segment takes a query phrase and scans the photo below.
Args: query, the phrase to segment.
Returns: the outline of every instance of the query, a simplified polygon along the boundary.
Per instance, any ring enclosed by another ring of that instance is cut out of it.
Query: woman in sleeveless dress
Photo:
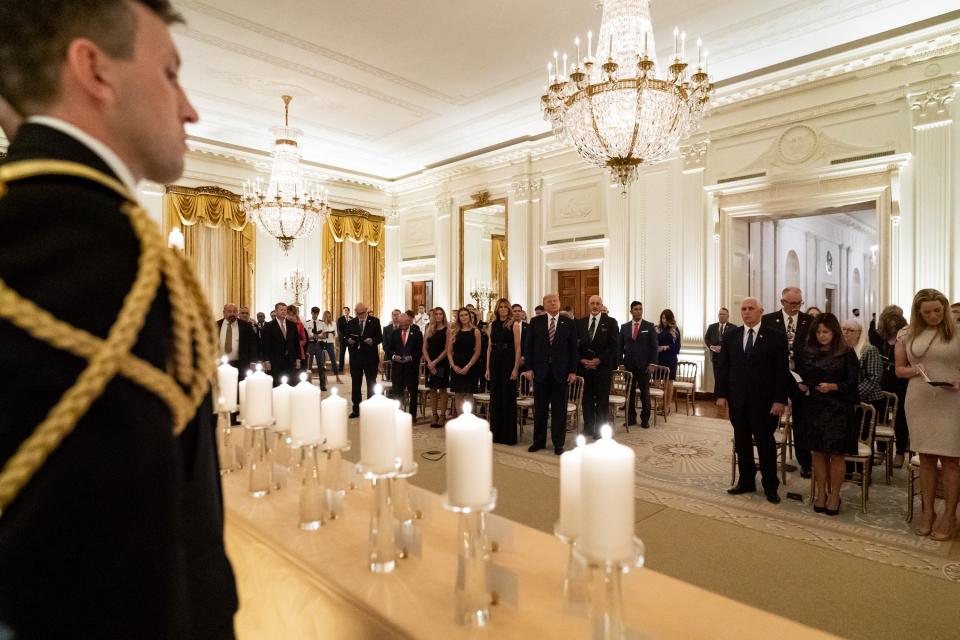
[[[476,366],[480,356],[481,344],[480,333],[473,323],[470,311],[464,307],[456,311],[456,318],[448,331],[447,356],[451,366],[450,383],[450,389],[455,395],[454,415],[461,415],[463,402],[468,401],[474,403],[473,394],[477,383],[479,368]]]
[[[920,454],[921,521],[915,531],[919,536],[929,535],[936,540],[951,540],[956,530],[956,511],[960,489],[960,334],[950,318],[948,301],[942,293],[934,289],[922,289],[914,296],[909,324],[899,335],[896,347],[896,372],[898,376],[909,380],[906,395],[906,415],[910,430],[911,448]],[[945,508],[940,518],[935,520],[935,508],[938,462],[941,468]]]
[[[423,349],[423,357],[426,368],[426,383],[429,395],[428,403],[432,411],[431,428],[442,428],[446,422],[447,412],[449,377],[450,369],[447,357],[447,339],[448,329],[445,311],[440,306],[431,311],[429,324],[426,328]]]
[[[489,337],[486,355],[487,365],[485,374],[490,394],[490,422],[494,442],[504,444],[513,445],[517,443],[517,390],[518,372],[521,356],[520,342],[521,330],[520,324],[513,321],[511,305],[506,298],[501,298],[496,304],[493,320],[490,324],[487,332]]]

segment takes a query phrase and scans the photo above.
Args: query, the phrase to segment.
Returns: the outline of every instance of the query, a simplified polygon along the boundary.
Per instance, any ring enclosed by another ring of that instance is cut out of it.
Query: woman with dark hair
[[[664,388],[664,413],[669,414],[673,396],[673,382],[676,378],[677,368],[681,342],[681,335],[672,310],[664,309],[660,315],[660,321],[656,327],[659,356],[659,364],[669,368],[669,377]]]
[[[476,364],[480,356],[481,346],[480,332],[476,327],[473,320],[473,315],[469,309],[462,308],[456,311],[456,316],[448,331],[447,350],[447,357],[451,367],[450,382],[450,389],[455,395],[455,402],[454,413],[459,416],[462,412],[462,405],[464,401],[474,402],[473,394],[476,387],[479,369]]]
[[[426,328],[423,346],[423,358],[426,368],[426,385],[430,394],[429,405],[432,410],[431,428],[440,428],[444,426],[447,415],[447,405],[450,367],[447,358],[447,341],[448,327],[446,314],[442,307],[437,307],[430,312],[431,321]]]
[[[932,540],[945,541],[953,538],[957,524],[956,513],[960,491],[960,335],[949,315],[949,302],[942,293],[934,289],[922,289],[915,295],[911,309],[910,325],[900,332],[896,349],[896,372],[898,376],[909,380],[906,395],[906,415],[911,426],[912,448],[920,455],[920,484],[922,503],[921,522],[914,532],[920,536],[930,535]],[[935,508],[938,467],[942,476],[944,511],[937,520]]]
[[[288,305],[287,310],[287,319],[294,322],[297,326],[298,330],[300,349],[299,359],[301,364],[301,369],[294,372],[294,380],[289,381],[292,387],[299,383],[300,378],[299,374],[303,371],[309,372],[307,368],[307,361],[305,357],[305,349],[307,342],[307,334],[305,326],[299,316],[299,309],[294,305]],[[320,375],[323,376],[322,370]]]
[[[896,454],[892,462],[893,468],[902,468],[906,454],[910,449],[910,439],[905,407],[906,392],[908,381],[897,376],[895,349],[899,332],[908,324],[904,317],[902,308],[896,305],[889,305],[882,310],[877,325],[877,332],[879,339],[877,346],[883,367],[880,385],[882,390],[893,393],[897,396],[897,412],[894,425]],[[885,454],[892,455],[893,451]]]
[[[521,325],[513,320],[513,313],[509,301],[504,297],[497,301],[494,311],[493,318],[486,332],[489,338],[486,354],[487,365],[485,375],[490,391],[490,423],[494,441],[503,444],[513,445],[517,443],[517,384],[521,353]]]
[[[796,351],[796,372],[803,380],[798,386],[804,394],[801,411],[795,414],[795,419],[802,422],[802,432],[806,434],[807,445],[812,451],[815,492],[812,498],[814,511],[834,516],[839,513],[841,486],[845,475],[844,454],[855,452],[857,436],[854,408],[859,404],[859,364],[855,352],[846,346],[838,320],[833,313],[825,313],[813,320],[809,328],[805,345]]]
[[[809,306],[805,313],[813,318],[818,317],[823,313],[820,308],[816,306]]]

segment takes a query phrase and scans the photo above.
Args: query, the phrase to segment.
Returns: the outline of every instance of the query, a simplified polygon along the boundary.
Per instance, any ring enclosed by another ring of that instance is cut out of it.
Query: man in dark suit
[[[628,407],[628,425],[636,425],[636,391],[640,390],[642,406],[640,418],[642,428],[649,428],[650,406],[650,388],[649,384],[651,368],[658,364],[659,352],[655,328],[652,323],[643,319],[643,304],[638,301],[633,301],[630,308],[631,320],[620,327],[619,348],[622,362],[626,369],[632,373],[632,383],[627,403]]]
[[[398,330],[400,319],[402,312],[398,309],[393,309],[391,312],[391,322],[382,328],[382,333],[384,356],[384,360],[392,362],[392,344],[391,337],[394,331]]]
[[[609,400],[612,371],[618,360],[618,348],[619,328],[616,321],[603,312],[603,304],[600,295],[592,295],[588,301],[590,311],[589,315],[576,321],[579,347],[578,375],[584,378],[584,387],[582,401],[584,420],[583,434],[599,439],[599,429],[602,424],[609,422]]]
[[[803,301],[802,291],[796,287],[788,287],[782,290],[780,310],[764,315],[762,319],[762,328],[775,330],[785,334],[788,346],[789,370],[795,369],[795,352],[806,344],[808,330],[812,319],[809,315],[800,311]],[[806,434],[802,428],[804,422],[795,418],[802,406],[801,393],[795,381],[788,371],[785,375],[785,380],[791,401],[791,409],[794,415],[793,432],[796,458],[801,468],[801,477],[807,478],[811,477],[812,455],[807,442]]]
[[[535,318],[531,321],[524,349],[524,359],[528,370],[522,374],[534,383],[534,407],[535,417],[533,443],[527,451],[533,452],[546,448],[547,414],[551,415],[551,436],[555,454],[559,455],[563,452],[565,440],[568,384],[575,380],[577,363],[577,339],[575,321],[560,314],[560,303],[558,294],[550,293],[543,297],[544,314]]]
[[[297,324],[287,319],[287,304],[278,301],[274,307],[275,318],[265,325],[263,331],[263,351],[260,355],[264,366],[264,370],[272,374],[274,381],[274,386],[280,386],[283,377],[287,377],[290,384],[295,385],[297,381],[293,379],[294,372],[300,368],[300,342]]]
[[[352,393],[352,402],[353,408],[350,417],[355,418],[359,416],[359,406],[362,399],[361,390],[364,378],[367,384],[367,399],[373,395],[379,363],[379,353],[378,348],[383,339],[380,323],[377,318],[369,314],[367,306],[361,302],[356,305],[355,310],[356,316],[347,323],[345,331],[351,363]]]
[[[704,344],[710,351],[710,357],[713,369],[715,372],[718,364],[719,354],[721,347],[722,338],[725,332],[737,326],[729,323],[729,310],[725,307],[721,307],[718,313],[718,322],[710,324],[704,336]]]
[[[347,324],[350,320],[350,307],[343,307],[341,316],[337,318],[336,323],[339,346],[338,361],[338,367],[339,373],[343,373],[348,347],[346,335]]]
[[[259,311],[256,315],[256,321],[253,325],[254,332],[256,337],[257,360],[261,360],[263,348],[262,345],[262,337],[263,329],[266,323],[265,318],[265,314]]]
[[[407,411],[416,419],[419,379],[419,369],[422,356],[423,336],[419,328],[414,322],[415,315],[411,310],[399,316],[397,329],[391,335],[389,348],[392,363],[391,374],[393,398],[404,402],[406,394]]]
[[[237,305],[228,302],[223,308],[223,316],[217,323],[220,355],[228,357],[228,363],[239,370],[239,380],[243,380],[247,371],[257,360],[256,345],[256,337],[250,322],[239,319]]]
[[[232,638],[232,618],[237,605],[233,573],[223,548],[222,508],[209,385],[203,377],[191,384],[196,369],[209,370],[214,353],[202,346],[217,340],[206,301],[188,292],[185,300],[172,295],[167,285],[195,286],[193,272],[176,264],[158,267],[166,248],[157,227],[136,200],[136,184],[144,178],[162,185],[176,182],[183,171],[185,123],[198,119],[176,80],[179,61],[167,24],[178,19],[168,2],[45,2],[42,11],[26,0],[0,2],[3,42],[0,46],[0,92],[27,121],[20,124],[0,115],[10,146],[0,174],[0,287],[6,296],[0,307],[0,371],[30,373],[6,376],[0,390],[0,635],[21,638]],[[57,333],[87,336],[94,348],[87,354],[33,332],[45,323]],[[160,396],[129,371],[114,365],[133,362],[171,390],[178,387],[187,397]],[[61,427],[62,440],[26,444],[41,424]],[[17,479],[8,471],[15,454],[31,450],[41,457],[17,458],[26,465]],[[201,341],[180,353],[172,346],[191,332]],[[68,398],[73,400],[56,425],[47,418]],[[187,378],[178,381],[171,373],[180,367]],[[139,302],[127,295],[140,290]],[[187,400],[195,390],[201,400]]]
[[[529,324],[525,319],[526,315],[521,304],[513,304],[511,308],[512,312],[513,321],[520,324],[521,328],[521,355],[524,351],[524,345],[526,340]],[[522,354],[518,371],[521,373],[527,370]]]
[[[757,299],[749,297],[742,301],[741,310],[744,326],[727,332],[722,342],[716,374],[717,408],[728,408],[730,420],[733,426],[739,471],[739,481],[727,492],[733,495],[756,492],[756,467],[753,452],[755,442],[759,459],[763,487],[768,501],[779,504],[776,452],[774,433],[785,409],[788,396],[787,380],[790,376],[788,364],[788,349],[785,333],[762,327],[761,321],[762,307]]]

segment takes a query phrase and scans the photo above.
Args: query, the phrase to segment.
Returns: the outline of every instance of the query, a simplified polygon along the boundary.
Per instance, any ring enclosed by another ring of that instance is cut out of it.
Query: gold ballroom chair
[[[628,408],[629,394],[633,378],[633,374],[621,365],[612,374],[609,402],[610,414],[612,426],[615,424],[618,413],[622,410],[625,430],[629,432],[628,420],[629,414]]]
[[[651,411],[655,427],[658,414],[663,416],[666,423],[667,419],[665,397],[665,390],[666,382],[669,378],[669,368],[661,365],[653,365],[653,371],[651,372],[649,384],[650,390],[650,399],[652,404]],[[640,404],[642,395],[638,392],[635,396],[635,404]]]
[[[784,486],[787,484],[786,470],[787,466],[786,462],[788,449],[792,446],[792,412],[786,411],[780,418],[777,430],[773,433],[776,446],[780,472],[781,482]],[[731,486],[736,485],[736,478],[738,458],[735,444],[735,440],[731,438],[732,455],[731,458]]]
[[[673,385],[674,391],[674,408],[678,412],[678,402],[681,395],[684,395],[686,415],[691,415],[694,408],[698,367],[697,363],[686,361],[679,361],[677,367],[677,375]]]
[[[893,459],[894,455],[895,433],[894,426],[898,409],[898,397],[893,393],[884,391],[881,392],[886,400],[885,409],[882,414],[877,416],[875,430],[875,445],[881,442],[885,443],[885,450],[883,454],[876,453],[877,456],[882,455],[885,463],[885,484],[891,484]]]

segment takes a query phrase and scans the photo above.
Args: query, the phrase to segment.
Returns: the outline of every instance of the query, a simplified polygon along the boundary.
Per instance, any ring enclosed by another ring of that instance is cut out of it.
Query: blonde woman
[[[914,296],[909,325],[900,332],[896,346],[896,375],[909,380],[906,396],[906,415],[910,428],[911,448],[920,454],[921,521],[915,531],[918,536],[930,535],[933,540],[951,540],[957,527],[956,512],[960,487],[960,334],[949,317],[949,303],[942,293],[934,289],[922,289]],[[938,462],[941,468],[945,510],[937,520],[935,508]]]
[[[490,324],[487,329],[488,341],[485,378],[488,382],[490,393],[490,421],[494,442],[511,445],[517,444],[517,384],[521,355],[521,324],[514,321],[510,302],[504,297],[497,301]]]
[[[456,319],[451,323],[447,344],[447,356],[451,366],[450,383],[450,389],[455,395],[455,414],[459,415],[462,411],[462,405],[464,401],[474,402],[473,394],[478,380],[479,369],[476,365],[481,353],[481,336],[473,321],[471,311],[466,308],[461,308],[456,313]]]
[[[448,327],[446,314],[443,308],[437,307],[430,312],[430,322],[426,328],[423,346],[423,358],[426,368],[426,383],[430,396],[428,402],[432,410],[431,428],[442,428],[446,422],[450,368],[447,355]]]

